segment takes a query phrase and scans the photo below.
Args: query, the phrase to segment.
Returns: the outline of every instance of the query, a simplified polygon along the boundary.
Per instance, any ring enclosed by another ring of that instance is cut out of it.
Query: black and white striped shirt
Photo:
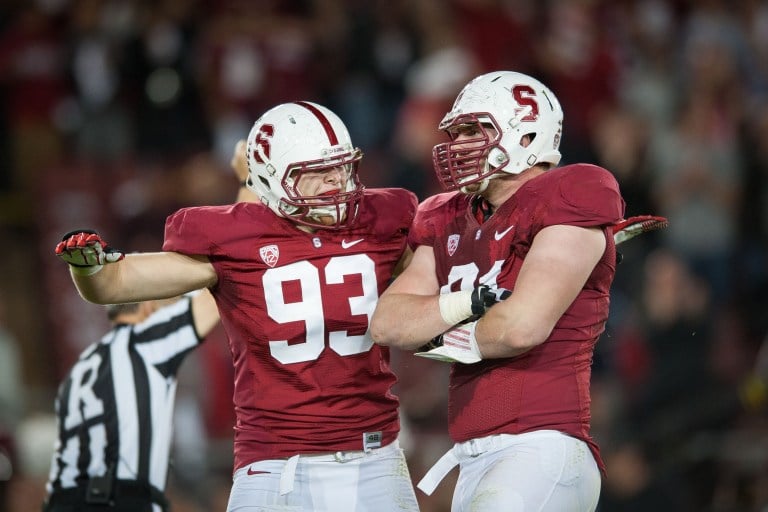
[[[172,419],[177,382],[177,374],[184,357],[203,341],[194,329],[190,297],[184,298],[158,310],[140,324],[118,324],[101,339],[83,352],[59,388],[56,403],[58,435],[47,485],[48,493],[84,485],[90,477],[103,475],[112,467],[117,479],[149,483],[161,491],[165,489],[172,430]]]

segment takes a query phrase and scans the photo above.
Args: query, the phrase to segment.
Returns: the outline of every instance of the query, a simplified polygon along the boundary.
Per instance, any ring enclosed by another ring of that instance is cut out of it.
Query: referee
[[[207,289],[189,297],[107,306],[108,317],[114,326],[109,332],[82,353],[59,388],[56,400],[58,435],[47,485],[48,496],[43,508],[43,512],[92,512],[103,511],[126,512],[157,512],[170,510],[164,495],[172,434],[172,418],[178,371],[185,356],[197,347],[218,322],[219,317],[215,302]]]

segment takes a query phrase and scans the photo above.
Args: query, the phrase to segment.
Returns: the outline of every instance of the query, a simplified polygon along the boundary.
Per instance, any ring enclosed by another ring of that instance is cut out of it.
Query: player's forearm
[[[528,351],[545,342],[550,336],[557,323],[574,299],[576,293],[555,292],[555,285],[541,287],[533,286],[531,280],[524,278],[518,281],[520,286],[505,300],[488,309],[484,316],[478,321],[475,332],[478,347],[484,359],[515,357]],[[544,282],[540,275],[534,281]]]
[[[94,275],[80,275],[71,271],[73,280],[80,294],[85,300],[98,304],[114,304],[136,302],[174,297],[180,295],[187,290],[176,293],[173,289],[165,291],[153,277],[144,273],[140,267],[134,264],[133,259],[127,258],[116,263],[105,265],[103,269]]]
[[[377,344],[395,347],[406,350],[414,350],[451,327],[442,319],[439,309],[437,296],[433,296],[395,293],[397,294],[386,294],[380,299],[371,323],[371,336]]]
[[[98,304],[117,304],[125,301],[118,300],[118,287],[114,286],[113,283],[118,273],[118,267],[123,264],[121,262],[110,264],[105,266],[95,274],[89,275],[82,275],[76,272],[76,267],[70,267],[70,274],[75,285],[81,297],[87,301]]]
[[[540,322],[535,318],[528,316],[517,308],[503,307],[495,307],[490,309],[486,315],[478,321],[475,333],[478,347],[484,359],[506,358],[518,356],[545,342],[552,330],[548,322]]]
[[[207,269],[211,265],[201,262],[194,263],[192,259],[177,253],[131,253],[121,261],[106,265],[97,273],[90,275],[80,275],[73,273],[73,280],[79,292],[84,299],[99,304],[112,304],[169,298],[191,291],[211,286],[214,282],[211,277],[213,271]]]

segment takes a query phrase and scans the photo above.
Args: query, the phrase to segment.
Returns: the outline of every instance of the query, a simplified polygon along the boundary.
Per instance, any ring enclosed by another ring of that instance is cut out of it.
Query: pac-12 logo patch
[[[451,256],[454,254],[458,247],[460,235],[456,234],[453,234],[448,237],[447,242],[447,247],[448,255]]]
[[[259,252],[262,260],[270,267],[274,267],[278,261],[279,257],[279,250],[277,245],[273,244],[272,245],[264,246],[259,249]]]

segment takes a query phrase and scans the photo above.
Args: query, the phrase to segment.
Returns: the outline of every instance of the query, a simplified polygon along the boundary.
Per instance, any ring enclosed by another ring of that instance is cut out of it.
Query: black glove
[[[499,302],[506,299],[511,295],[512,291],[502,288],[492,288],[487,285],[480,285],[474,289],[471,297],[472,303],[472,314],[482,316],[490,307]]]

